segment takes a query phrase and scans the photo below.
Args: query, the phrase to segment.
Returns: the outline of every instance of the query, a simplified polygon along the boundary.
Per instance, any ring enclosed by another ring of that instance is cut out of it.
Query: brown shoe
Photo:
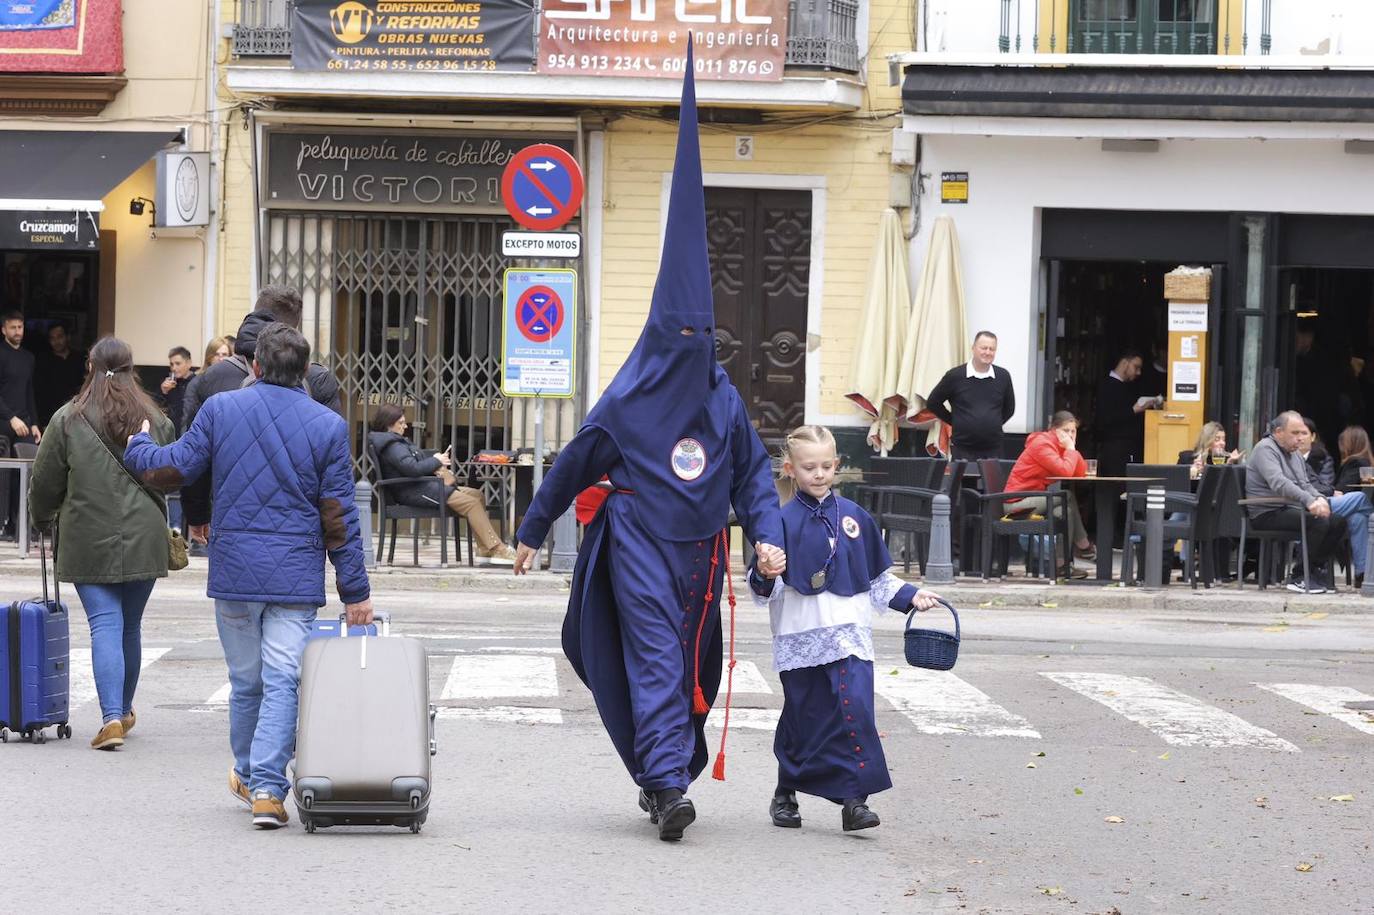
[[[102,750],[114,750],[124,744],[123,728],[119,719],[104,724],[90,744],[93,749]]]
[[[513,566],[515,558],[515,551],[505,543],[500,543],[488,550],[480,549],[477,554],[490,565]]]
[[[282,800],[277,798],[267,791],[261,790],[254,793],[252,799],[252,807],[253,825],[261,829],[275,829],[285,826],[290,820]]]
[[[253,804],[251,796],[248,787],[237,775],[232,766],[229,772],[229,789],[232,795],[245,806],[251,808]]]
[[[131,709],[128,714],[121,717],[120,721],[125,737],[133,729],[136,723],[136,713]]]

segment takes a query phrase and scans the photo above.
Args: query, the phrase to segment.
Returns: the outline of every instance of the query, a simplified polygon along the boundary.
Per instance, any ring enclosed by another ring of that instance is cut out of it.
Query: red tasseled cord
[[[735,650],[735,633],[736,601],[730,567],[729,548],[726,532],[722,531],[721,538],[725,555],[725,579],[730,610],[730,637],[729,660],[727,670],[727,691],[720,749],[713,768],[713,779],[725,781],[725,744],[728,733],[732,696],[733,672],[736,665]]]
[[[723,531],[714,541],[703,607],[699,621],[694,650],[694,681],[692,705],[692,714],[706,716],[711,708],[706,701],[700,683],[700,646],[705,624],[714,595],[714,576],[719,564],[719,537],[724,535]]]

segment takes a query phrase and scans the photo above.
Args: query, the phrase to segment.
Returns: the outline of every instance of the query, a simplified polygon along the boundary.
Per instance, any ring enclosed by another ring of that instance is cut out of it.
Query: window
[[[1080,53],[1167,54],[1216,54],[1216,0],[1074,0],[1069,51]]]

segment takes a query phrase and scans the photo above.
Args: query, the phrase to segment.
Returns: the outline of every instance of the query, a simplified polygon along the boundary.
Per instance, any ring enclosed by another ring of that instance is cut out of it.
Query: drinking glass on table
[[[1222,466],[1227,464],[1229,460],[1229,456],[1227,452],[1223,451],[1213,451],[1210,456],[1212,464],[1216,466]]]
[[[1359,479],[1361,484],[1374,484],[1374,467],[1361,467],[1359,470]]]
[[[1086,476],[1091,477],[1096,477],[1098,470],[1098,461],[1095,459],[1085,459],[1086,471]]]

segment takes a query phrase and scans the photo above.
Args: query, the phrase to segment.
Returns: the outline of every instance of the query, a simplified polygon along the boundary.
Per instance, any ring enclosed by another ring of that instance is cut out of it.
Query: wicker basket
[[[940,603],[950,611],[954,618],[955,632],[951,634],[936,630],[911,628],[916,612],[915,607],[909,612],[904,637],[904,649],[907,662],[912,666],[935,670],[951,670],[956,664],[960,638],[960,625],[957,611],[946,601],[941,598]]]
[[[1164,275],[1164,298],[1169,301],[1210,301],[1210,292],[1211,272],[1191,273],[1174,272]]]

